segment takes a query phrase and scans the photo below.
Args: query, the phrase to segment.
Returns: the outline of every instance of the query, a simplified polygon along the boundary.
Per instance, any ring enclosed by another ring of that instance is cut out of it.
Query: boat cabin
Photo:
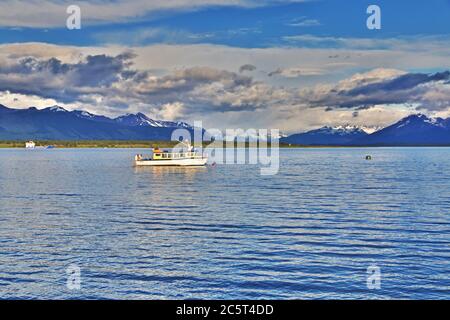
[[[171,160],[178,159],[193,158],[201,156],[198,152],[192,151],[168,152],[170,151],[166,150],[160,150],[159,148],[155,148],[153,151],[152,159],[155,160]]]

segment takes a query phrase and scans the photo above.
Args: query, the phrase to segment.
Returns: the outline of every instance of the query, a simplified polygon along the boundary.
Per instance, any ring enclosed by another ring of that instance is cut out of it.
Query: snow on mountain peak
[[[128,114],[119,117],[114,120],[124,125],[135,126],[147,126],[164,128],[167,127],[176,127],[193,128],[189,124],[182,122],[174,122],[170,121],[154,120],[148,117],[142,113],[132,114],[128,113]]]
[[[82,115],[84,117],[92,118],[94,115],[88,112],[84,111],[83,111],[79,114]]]
[[[418,113],[420,114],[413,114],[404,118],[397,123],[399,124],[395,127],[397,128],[401,128],[409,125],[413,122],[420,122],[432,125],[441,127],[445,126],[444,121],[444,119],[440,118],[436,118],[425,116],[427,115],[422,114]]]
[[[346,125],[341,125],[330,127],[332,126],[326,126],[319,129],[317,129],[317,131],[323,133],[333,135],[348,135],[360,133],[365,132],[361,127],[355,125],[345,124]]]
[[[67,112],[67,110],[59,106],[56,105],[54,106],[43,109],[46,110],[54,112]]]

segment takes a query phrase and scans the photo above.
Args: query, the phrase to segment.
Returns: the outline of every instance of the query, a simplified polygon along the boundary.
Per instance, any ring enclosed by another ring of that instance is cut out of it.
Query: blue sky
[[[154,12],[136,18],[130,17],[123,21],[107,21],[100,24],[84,20],[82,31],[68,31],[64,24],[45,26],[36,27],[18,26],[5,26],[0,29],[0,43],[37,41],[58,44],[88,46],[104,44],[105,41],[122,44],[145,45],[157,43],[208,43],[250,48],[264,48],[276,46],[312,46],[312,43],[291,43],[286,41],[285,37],[305,34],[317,36],[348,37],[369,37],[380,38],[448,35],[450,28],[450,2],[446,0],[414,1],[400,0],[394,1],[336,0],[311,1],[288,3],[273,2],[261,7],[217,6],[208,6],[198,9],[167,10]],[[378,4],[382,9],[382,29],[375,31],[366,29],[366,8],[371,4]],[[165,31],[154,35],[134,40],[121,37],[102,39],[102,35],[126,32],[131,34],[150,29],[160,29]]]
[[[70,109],[84,109],[96,113],[115,115],[126,112],[143,112],[152,117],[170,120],[203,120],[207,125],[221,127],[276,127],[286,131],[300,131],[326,125],[352,124],[370,127],[387,125],[410,113],[422,112],[434,116],[450,116],[450,87],[447,72],[450,68],[450,0],[415,1],[315,0],[278,0],[274,1],[238,0],[133,0],[35,1],[5,0],[0,3],[0,103],[20,108],[58,104]],[[66,25],[66,7],[71,4],[80,5],[82,15],[82,30],[67,30]],[[370,30],[366,27],[367,7],[376,3],[381,9],[381,30]]]

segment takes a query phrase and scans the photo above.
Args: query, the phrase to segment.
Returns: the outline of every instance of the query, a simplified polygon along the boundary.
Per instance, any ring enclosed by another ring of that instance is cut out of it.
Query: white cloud
[[[322,75],[326,73],[327,73],[324,69],[316,68],[304,68],[295,67],[291,68],[281,69],[280,68],[276,70],[269,73],[267,74],[270,76],[280,76],[288,78],[295,78],[303,76],[315,76]]]
[[[432,35],[428,36],[422,35],[393,37],[389,38],[368,38],[319,36],[308,34],[301,34],[297,35],[284,36],[283,39],[287,44],[301,47],[316,48],[329,48],[324,50],[343,49],[355,51],[363,51],[400,52],[410,52],[417,56],[421,54],[428,55],[431,51],[436,56],[447,55],[450,49],[448,45],[450,39],[449,35]]]
[[[290,70],[287,75],[303,70],[308,74],[322,72],[321,76],[313,78],[316,83],[332,81],[337,81],[348,75],[360,70],[368,70],[380,68],[387,69],[413,70],[428,69],[450,69],[450,48],[447,41],[437,42],[433,41],[427,45],[427,41],[419,38],[415,42],[411,41],[405,50],[394,48],[383,50],[332,49],[294,48],[240,48],[218,45],[199,44],[189,45],[155,45],[132,47],[121,46],[87,47],[61,46],[38,43],[10,44],[0,45],[0,60],[10,57],[16,58],[30,56],[41,58],[47,58],[56,57],[64,62],[74,62],[88,54],[101,54],[116,55],[128,50],[135,52],[137,56],[134,60],[136,68],[140,70],[154,70],[162,74],[167,74],[179,69],[201,66],[205,66],[222,70],[238,71],[242,65],[248,64],[254,66],[257,71],[252,73],[255,79],[267,82],[275,85],[283,80],[278,77],[267,77],[267,73],[277,70]],[[283,85],[297,87],[303,85],[304,77],[290,78],[290,82],[283,82]],[[423,49],[416,50],[419,46]]]
[[[210,45],[158,45],[128,48],[118,46],[98,47],[71,47],[30,43],[0,46],[0,65],[4,74],[0,76],[0,91],[16,89],[18,91],[0,95],[0,102],[13,107],[40,106],[48,106],[57,103],[69,109],[80,108],[95,113],[115,115],[127,112],[144,112],[153,117],[171,120],[204,120],[206,125],[221,127],[277,127],[285,131],[294,132],[329,124],[363,124],[371,126],[384,125],[394,122],[407,113],[416,112],[408,103],[425,106],[432,114],[443,114],[447,113],[450,90],[445,81],[431,81],[417,85],[410,92],[402,90],[385,91],[372,95],[365,92],[358,95],[341,95],[339,91],[347,91],[389,81],[411,73],[411,69],[435,69],[444,70],[450,66],[450,61],[435,53],[436,46],[430,46],[430,51],[371,50],[323,49],[288,48],[249,49]],[[107,55],[97,59],[107,63],[98,70],[112,70],[99,78],[99,72],[95,72],[95,77],[85,74],[84,65],[79,63],[89,55]],[[41,64],[53,57],[68,65],[70,72],[50,75],[48,63]],[[355,118],[354,110],[374,97],[388,100],[374,103],[371,108],[359,110]],[[27,72],[18,72],[19,60],[32,56],[42,63],[29,60]],[[126,51],[131,51],[136,55],[129,55],[126,60],[108,59]],[[266,73],[279,69],[284,72],[284,76],[268,77]],[[238,72],[243,65],[251,65],[252,72]],[[98,86],[89,83],[106,79],[110,80]],[[443,53],[447,44],[442,44],[437,51]],[[80,81],[80,75],[88,75],[87,81]],[[425,79],[430,72],[423,71]],[[340,104],[349,109],[339,109]],[[327,111],[327,106],[336,108]],[[128,70],[136,73],[127,74]],[[14,102],[14,97],[21,98]],[[392,97],[395,103],[389,102]]]
[[[310,19],[306,17],[303,17],[296,19],[287,24],[288,25],[294,27],[309,27],[320,26],[321,24],[319,20],[315,19]]]
[[[46,99],[40,96],[32,95],[27,95],[16,93],[12,93],[8,91],[0,92],[0,103],[7,106],[11,108],[22,109],[28,108],[32,106],[39,109],[47,107],[56,105],[57,101],[53,99]]]
[[[74,2],[73,0],[2,0],[0,3],[0,25],[12,27],[36,27],[40,28],[53,27],[65,27],[68,15],[65,11],[69,5],[78,4],[81,9],[83,24],[89,23],[96,23],[121,22],[143,18],[143,17],[163,11],[184,10],[195,10],[209,6],[230,6],[253,7],[269,4],[271,1],[245,0],[131,0],[117,0],[113,1],[107,0],[87,0]],[[283,0],[283,2],[291,2],[288,0]]]
[[[181,119],[181,118],[184,114],[184,107],[185,107],[184,103],[180,102],[174,102],[172,103],[167,103],[162,105],[157,112],[155,116],[159,119],[166,120],[176,120]]]
[[[365,85],[378,82],[385,80],[392,79],[401,75],[407,74],[403,70],[382,68],[377,68],[366,72],[353,74],[351,77],[341,80],[335,87],[336,90],[349,90],[361,85]]]

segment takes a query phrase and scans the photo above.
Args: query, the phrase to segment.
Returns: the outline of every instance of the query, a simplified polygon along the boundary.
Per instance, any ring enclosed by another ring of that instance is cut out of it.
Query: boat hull
[[[188,159],[166,160],[135,160],[135,166],[205,166],[207,163],[208,158],[199,158],[195,159]]]

